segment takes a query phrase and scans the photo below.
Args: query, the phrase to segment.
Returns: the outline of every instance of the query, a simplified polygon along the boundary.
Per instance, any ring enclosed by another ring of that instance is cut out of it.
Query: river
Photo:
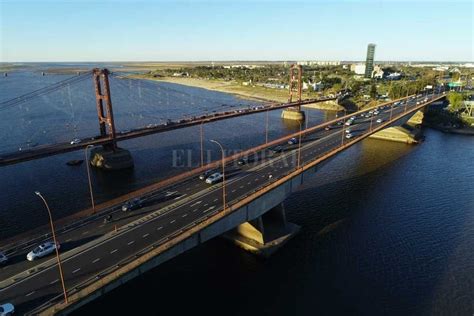
[[[289,220],[301,226],[300,233],[268,260],[259,259],[218,238],[188,252],[145,274],[81,309],[75,314],[140,314],[147,315],[205,313],[209,315],[313,315],[317,314],[472,315],[474,308],[474,138],[467,136],[445,134],[427,128],[424,142],[415,146],[367,139],[341,153],[326,164],[296,193],[285,202]],[[84,166],[73,168],[65,165],[64,161],[82,157],[83,153],[78,152],[0,168],[0,239],[46,224],[47,219],[33,191],[40,190],[49,200],[56,217],[64,217],[88,205],[88,190]],[[72,93],[65,106],[51,106],[51,99],[21,109],[2,111],[0,144],[5,151],[27,144],[65,140],[98,132],[93,96]],[[244,106],[258,104],[221,93],[164,83],[140,83],[138,87],[119,84],[123,97],[112,88],[112,96],[119,129],[138,127],[167,117],[177,118],[187,114],[231,105]],[[102,201],[182,171],[187,167],[172,167],[172,150],[191,150],[193,164],[198,163],[199,129],[195,127],[124,142],[120,145],[131,151],[136,164],[133,171],[117,174],[93,171],[93,185],[97,198]],[[265,113],[210,124],[205,127],[205,139],[218,138],[230,149],[240,150],[264,141]],[[10,74],[0,80],[1,101],[29,91],[25,87],[38,88],[62,79],[61,75],[41,76],[39,72],[25,71]],[[297,130],[296,126],[282,122],[277,111],[270,113],[270,139]],[[145,97],[137,104],[126,95],[139,94],[141,89],[155,90],[150,96],[162,101],[152,106]],[[308,109],[309,127],[335,115]],[[205,147],[217,157],[216,148],[209,142]],[[57,92],[69,97],[70,92]]]

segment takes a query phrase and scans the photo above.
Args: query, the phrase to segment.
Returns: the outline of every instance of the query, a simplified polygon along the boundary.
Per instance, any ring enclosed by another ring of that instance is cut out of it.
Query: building
[[[341,64],[340,61],[297,61],[297,65],[310,66],[338,66]]]
[[[352,64],[350,69],[353,73],[354,72],[359,75],[364,75],[366,71],[366,66],[363,64]]]
[[[387,76],[388,81],[389,80],[400,80],[401,78],[401,73],[395,72],[391,73]]]
[[[365,68],[365,77],[367,78],[371,78],[373,70],[374,70],[374,64],[375,46],[377,45],[370,43],[372,44],[368,44],[366,61]]]

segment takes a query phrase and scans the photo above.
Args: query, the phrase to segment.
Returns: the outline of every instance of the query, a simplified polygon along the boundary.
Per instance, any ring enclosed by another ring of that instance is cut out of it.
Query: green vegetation
[[[430,125],[434,126],[443,127],[454,127],[459,128],[465,125],[459,113],[443,110],[445,109],[431,109],[426,111],[424,115],[424,121]]]
[[[448,100],[450,104],[449,109],[456,112],[463,108],[463,101],[464,99],[462,94],[455,92],[450,92],[448,95]]]
[[[434,86],[442,83],[445,84],[459,78],[464,80],[472,74],[468,72],[461,76],[458,71],[437,71],[427,67],[413,67],[398,64],[381,68],[386,74],[396,72],[403,74],[402,79],[393,81],[378,79],[368,80],[356,75],[347,66],[303,66],[302,80],[304,83],[303,98],[315,98],[322,95],[336,94],[342,90],[350,90],[352,104],[356,104],[359,109],[369,106],[373,106],[391,99],[396,99],[421,92],[428,86]],[[290,65],[281,63],[256,63],[245,65],[239,65],[235,63],[208,65],[202,64],[190,64],[174,65],[168,68],[161,65],[148,73],[145,77],[192,85],[189,80],[193,81],[198,86],[221,91],[234,93],[282,102],[287,99],[289,79]]]

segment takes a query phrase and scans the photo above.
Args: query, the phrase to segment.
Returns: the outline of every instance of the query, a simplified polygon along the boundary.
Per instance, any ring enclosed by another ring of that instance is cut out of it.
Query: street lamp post
[[[344,118],[342,122],[343,122],[342,125],[342,129],[341,133],[342,131],[341,140],[341,146],[344,145],[344,139],[345,127],[345,123],[346,109],[344,109]]]
[[[297,169],[301,168],[300,167],[301,155],[301,148],[302,132],[301,134],[302,130],[302,123],[303,122],[299,121],[300,127],[299,141],[298,150],[297,165]]]
[[[87,145],[85,149],[85,157],[86,167],[88,179],[89,188],[91,200],[92,208],[92,212],[94,215],[95,211],[95,205],[92,187],[90,172],[89,161],[88,157],[87,152],[89,148],[93,147],[93,145]]]
[[[200,154],[201,162],[201,166],[202,168],[204,164],[204,160],[203,143],[203,125],[204,121],[202,121],[200,125]]]
[[[269,119],[269,110],[267,110],[266,113],[265,131],[265,142],[267,145],[268,141],[268,135]]]
[[[209,141],[215,143],[220,147],[221,151],[222,169],[223,183],[222,187],[223,195],[223,212],[227,211],[226,210],[226,197],[225,178],[225,155],[223,147],[218,141],[214,140],[211,140]]]
[[[392,120],[393,108],[394,104],[393,100],[391,104],[390,116],[390,120]]]
[[[407,93],[405,101],[405,107],[404,112],[407,112],[407,107],[408,103],[409,99],[408,101],[409,91],[407,86]]]
[[[39,191],[35,191],[35,194],[42,199],[42,200],[45,205],[49,215],[50,224],[53,238],[53,241],[55,245],[56,254],[59,271],[60,277],[61,279],[65,303],[68,304],[68,300],[67,293],[65,286],[64,277],[58,248],[58,244],[56,240],[56,238],[53,221],[51,212],[47,202],[46,201]]]

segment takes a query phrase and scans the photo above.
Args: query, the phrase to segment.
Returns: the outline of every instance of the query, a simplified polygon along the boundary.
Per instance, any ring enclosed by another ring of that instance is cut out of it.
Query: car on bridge
[[[76,138],[74,139],[70,142],[71,145],[78,144],[81,142],[81,139]]]
[[[0,265],[4,265],[8,262],[8,258],[4,253],[0,251]]]
[[[241,166],[253,162],[258,159],[254,156],[252,157],[244,157],[238,160],[237,163],[237,164]]]
[[[297,144],[298,142],[298,140],[297,139],[293,137],[293,139],[292,137],[289,141],[288,139],[288,144],[291,145]]]
[[[212,184],[211,185],[220,181],[224,178],[223,177],[222,173],[218,172],[216,172],[208,177],[205,182],[208,184]]]
[[[375,121],[378,123],[382,123],[384,120],[380,118]]]
[[[277,146],[272,148],[270,148],[270,156],[272,156],[278,153],[284,152],[283,151],[283,147],[280,145]]]
[[[133,200],[129,201],[127,201],[124,205],[123,204],[121,209],[125,212],[134,210],[139,208],[142,207],[143,202],[142,201],[140,198],[134,198]]]
[[[60,245],[58,242],[56,245],[52,242],[46,242],[42,244],[41,244],[27,254],[27,260],[29,261],[33,261],[36,259],[38,259],[50,254],[55,251],[57,246],[58,251],[60,249]]]
[[[199,175],[199,179],[201,180],[205,180],[211,175],[217,171],[214,170],[208,170],[203,173]]]
[[[10,316],[14,314],[15,310],[14,305],[10,303],[0,304],[0,316]]]
[[[346,133],[346,138],[349,139],[353,137],[353,134],[352,133],[348,133],[347,135]]]

